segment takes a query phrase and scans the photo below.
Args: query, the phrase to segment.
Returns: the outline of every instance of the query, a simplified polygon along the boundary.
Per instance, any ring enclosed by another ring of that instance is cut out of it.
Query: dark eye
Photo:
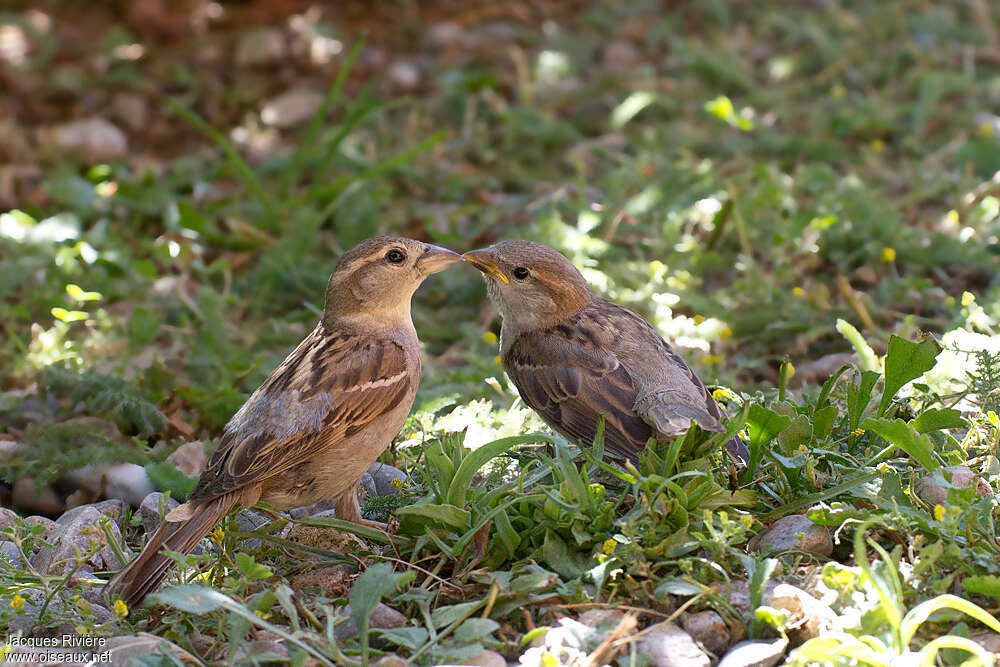
[[[513,275],[516,279],[521,280],[525,280],[530,274],[529,270],[524,267],[518,267],[513,270]]]
[[[404,252],[396,248],[390,250],[386,253],[385,257],[390,263],[399,264],[403,262],[407,258]]]

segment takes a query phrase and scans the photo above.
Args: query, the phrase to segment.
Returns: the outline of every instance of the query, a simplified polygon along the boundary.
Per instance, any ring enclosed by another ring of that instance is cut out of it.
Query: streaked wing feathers
[[[271,477],[308,460],[317,453],[359,430],[400,403],[411,391],[412,375],[402,346],[389,339],[364,338],[352,335],[324,333],[319,326],[278,367],[227,424],[219,445],[190,500],[203,501],[246,485]]]

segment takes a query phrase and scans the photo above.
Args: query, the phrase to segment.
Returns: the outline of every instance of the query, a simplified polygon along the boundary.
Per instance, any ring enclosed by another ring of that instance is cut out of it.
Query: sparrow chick
[[[502,364],[522,397],[551,427],[573,441],[592,442],[600,415],[605,419],[605,446],[608,452],[635,461],[649,438],[669,439],[685,433],[693,421],[705,430],[723,432],[721,410],[700,379],[649,324],[634,312],[591,294],[583,276],[570,261],[554,249],[535,242],[513,240],[464,254],[463,258],[484,274],[489,296],[498,307],[502,318],[500,342]],[[735,460],[744,464],[749,457],[745,445],[736,437],[725,445]]]
[[[160,553],[164,548],[188,554],[233,507],[247,507],[261,499],[283,510],[305,505],[327,498],[335,498],[337,517],[361,523],[356,487],[362,475],[397,435],[411,407],[420,377],[419,343],[410,315],[411,296],[429,274],[439,272],[461,260],[459,255],[448,250],[409,239],[378,236],[360,243],[342,257],[327,284],[324,314],[312,332],[279,365],[225,426],[219,445],[188,501],[171,511],[138,556],[109,582],[107,592],[131,605],[137,604],[163,580],[172,561]]]

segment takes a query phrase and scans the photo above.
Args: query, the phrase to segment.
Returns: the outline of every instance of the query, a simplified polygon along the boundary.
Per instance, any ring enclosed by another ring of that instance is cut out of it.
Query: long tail
[[[235,491],[195,506],[188,502],[176,508],[168,515],[148,541],[140,554],[110,580],[105,589],[111,599],[118,597],[129,607],[138,606],[147,595],[155,590],[166,577],[169,569],[174,561],[161,553],[164,547],[177,552],[190,553],[202,538],[210,532],[242,498],[243,493]]]

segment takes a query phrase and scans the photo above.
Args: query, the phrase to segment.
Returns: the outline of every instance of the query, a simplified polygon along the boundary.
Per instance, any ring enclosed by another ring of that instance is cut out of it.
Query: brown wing
[[[607,451],[634,461],[653,433],[652,428],[632,410],[636,399],[636,388],[627,370],[612,354],[603,351],[597,340],[562,325],[546,331],[521,334],[504,356],[504,367],[526,404],[538,412],[549,425],[570,439],[588,444],[593,440],[600,415],[605,417],[605,447]]]
[[[411,395],[411,386],[417,376],[408,366],[404,348],[393,340],[324,333],[318,326],[285,360],[252,395],[226,426],[220,443],[191,497],[191,501],[203,501],[273,476],[306,461],[343,438],[361,429]]]

